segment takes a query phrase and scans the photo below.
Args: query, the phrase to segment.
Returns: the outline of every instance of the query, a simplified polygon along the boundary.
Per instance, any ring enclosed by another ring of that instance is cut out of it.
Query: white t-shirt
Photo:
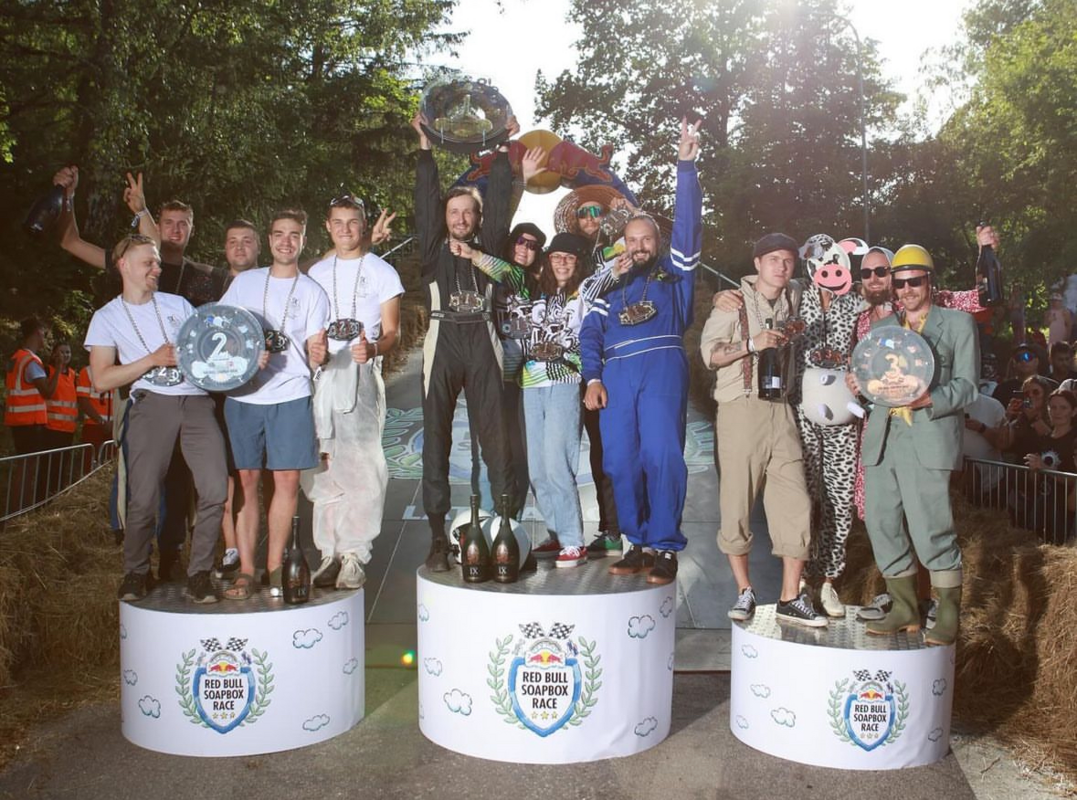
[[[118,296],[95,312],[90,322],[84,342],[85,349],[90,350],[95,346],[116,348],[121,365],[131,364],[155,351],[166,342],[161,330],[162,322],[169,342],[176,344],[182,323],[195,312],[191,304],[181,296],[162,292],[155,292],[151,301],[141,304],[125,303],[131,317],[126,313],[122,296]],[[185,380],[174,386],[159,386],[140,378],[132,384],[132,391],[140,389],[163,395],[202,395],[207,393]],[[159,322],[153,299],[160,313]],[[139,337],[139,333],[145,342],[145,347]],[[137,330],[132,326],[132,318]]]
[[[969,418],[983,424],[990,430],[999,427],[1005,419],[1005,407],[999,401],[988,395],[979,394],[976,400],[964,409]],[[990,461],[1002,461],[1002,456],[998,449],[992,446],[981,433],[963,427],[963,454],[967,457]],[[1001,469],[984,465],[976,465],[979,476],[977,484],[985,491],[994,488],[1001,478]]]
[[[269,277],[269,289],[266,297],[266,283],[270,268],[259,268],[242,273],[235,278],[221,299],[221,303],[245,308],[253,313],[263,327],[280,330],[285,305],[291,292],[291,301],[283,331],[289,340],[287,351],[270,354],[268,365],[244,386],[229,393],[237,401],[265,405],[282,403],[312,395],[309,368],[305,347],[306,340],[329,325],[329,304],[325,293],[317,283],[301,273],[297,279]]]
[[[403,294],[404,288],[396,271],[392,266],[373,253],[367,253],[360,259],[337,259],[334,255],[324,259],[310,268],[308,275],[324,289],[329,299],[331,320],[339,318],[355,318],[362,322],[367,341],[374,342],[381,336],[381,304]],[[330,353],[335,353],[355,343],[331,339],[328,341]],[[336,289],[334,294],[334,264],[336,275]],[[354,314],[352,302],[353,293],[355,297]]]

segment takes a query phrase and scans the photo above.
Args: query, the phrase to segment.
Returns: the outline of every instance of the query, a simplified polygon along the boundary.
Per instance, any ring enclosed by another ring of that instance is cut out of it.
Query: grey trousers
[[[878,568],[884,577],[897,577],[915,574],[917,560],[932,573],[932,584],[938,586],[960,585],[961,555],[954,529],[949,491],[950,471],[924,468],[919,463],[911,430],[901,419],[892,419],[890,423],[881,462],[876,466],[865,466],[865,522]],[[950,578],[936,576],[946,572]],[[884,409],[875,413],[887,413]]]
[[[214,401],[207,395],[171,396],[140,390],[134,393],[129,415],[125,447],[126,455],[128,494],[124,551],[124,572],[144,573],[148,571],[162,484],[178,438],[183,457],[191,471],[197,496],[197,520],[193,530],[188,575],[212,569],[227,491],[227,470],[224,442],[214,411]]]

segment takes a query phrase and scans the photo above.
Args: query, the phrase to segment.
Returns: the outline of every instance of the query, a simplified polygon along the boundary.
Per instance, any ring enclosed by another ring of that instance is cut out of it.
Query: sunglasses
[[[604,210],[599,206],[592,205],[588,206],[577,208],[576,215],[578,219],[583,219],[588,217],[595,218],[603,216]]]
[[[115,260],[119,260],[133,247],[149,244],[157,246],[157,242],[153,238],[140,234],[130,234],[122,240],[118,249],[115,254]]]
[[[1019,361],[1028,362],[1039,357],[1033,352],[1028,350],[1023,350],[1017,353],[1013,356]]]
[[[518,246],[522,246],[532,252],[538,252],[541,246],[538,241],[521,236],[519,236],[514,243]]]
[[[878,278],[883,278],[890,272],[889,267],[884,266],[880,266],[875,268],[862,268],[860,272],[860,276],[862,280],[866,280],[873,276],[873,275]]]
[[[330,208],[336,207],[357,208],[365,211],[365,205],[362,199],[350,192],[341,190],[341,194],[331,200],[329,204]]]
[[[907,285],[912,288],[919,288],[925,281],[925,276],[918,276],[916,277],[902,279],[894,278],[892,282],[894,289],[902,289]]]

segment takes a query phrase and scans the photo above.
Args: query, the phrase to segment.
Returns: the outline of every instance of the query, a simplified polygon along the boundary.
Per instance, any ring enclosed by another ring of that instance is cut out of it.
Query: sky
[[[466,42],[458,48],[458,59],[440,55],[430,61],[450,65],[476,78],[488,78],[510,102],[524,133],[537,127],[534,111],[535,78],[540,68],[548,80],[575,65],[575,42],[580,36],[580,30],[565,20],[570,0],[501,0],[500,7],[496,0],[461,0],[447,29],[471,32]],[[962,13],[971,0],[844,0],[847,16],[862,37],[877,40],[885,75],[893,80],[895,88],[913,100],[921,84],[919,69],[924,52],[950,44],[958,33]],[[563,192],[546,195],[526,194],[519,216],[549,221],[553,207]]]

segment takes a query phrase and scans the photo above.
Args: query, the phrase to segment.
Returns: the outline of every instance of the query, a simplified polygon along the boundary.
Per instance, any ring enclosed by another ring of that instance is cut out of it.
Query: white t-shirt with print
[[[95,346],[115,348],[121,364],[126,365],[135,362],[156,350],[166,343],[161,329],[162,323],[169,343],[176,344],[183,321],[195,313],[191,304],[181,296],[156,291],[150,301],[140,304],[125,303],[120,295],[96,311],[91,319],[84,342],[85,349],[90,350]],[[132,384],[132,391],[142,389],[161,395],[204,395],[205,391],[185,380],[174,386],[159,386],[140,378]]]
[[[311,375],[305,348],[307,339],[328,326],[329,318],[329,303],[325,293],[315,281],[300,273],[297,277],[279,278],[270,276],[270,268],[259,268],[242,273],[236,277],[220,300],[222,304],[245,308],[253,313],[263,327],[281,331],[285,305],[291,292],[291,299],[283,331],[290,341],[285,352],[270,354],[268,365],[257,373],[251,381],[228,394],[237,401],[265,405],[287,402],[311,395]],[[267,277],[269,283],[268,296],[266,292]]]
[[[381,304],[404,293],[404,289],[396,269],[374,253],[367,253],[360,259],[341,259],[331,256],[317,263],[309,269],[308,275],[323,288],[329,299],[331,319],[355,318],[362,322],[367,341],[374,342],[381,336]],[[328,341],[330,353],[335,353],[355,343],[331,339]],[[334,270],[336,284],[334,293]],[[353,315],[353,294],[355,298]]]

